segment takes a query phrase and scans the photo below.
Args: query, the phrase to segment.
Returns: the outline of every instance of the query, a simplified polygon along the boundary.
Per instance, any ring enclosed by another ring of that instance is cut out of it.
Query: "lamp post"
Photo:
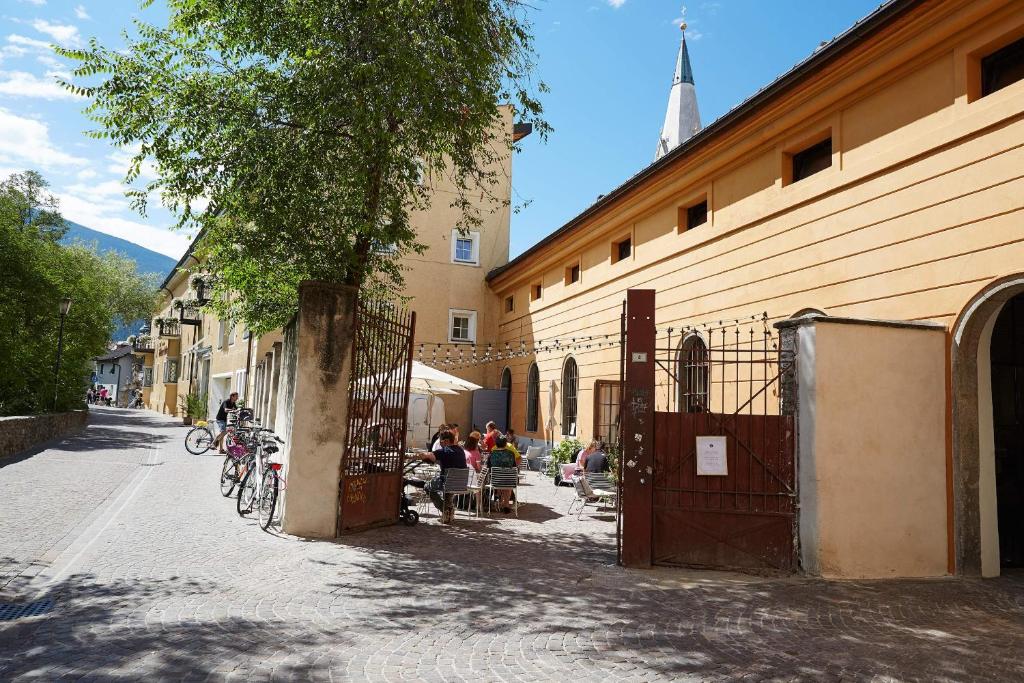
[[[69,297],[64,297],[61,301],[59,307],[60,318],[57,353],[54,375],[55,379],[53,406],[53,410],[56,411],[59,391],[59,374],[61,365],[63,346],[63,332],[65,320],[70,308],[71,300]]]

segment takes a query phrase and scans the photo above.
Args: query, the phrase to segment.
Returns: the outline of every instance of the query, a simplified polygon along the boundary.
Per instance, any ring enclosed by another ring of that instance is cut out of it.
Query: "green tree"
[[[46,181],[36,172],[16,173],[0,183],[0,389],[0,415],[35,413],[51,409],[54,395],[54,376],[59,322],[58,305],[65,295],[73,300],[65,324],[62,368],[59,380],[57,408],[61,410],[81,406],[91,368],[91,358],[105,351],[110,336],[119,323],[149,316],[153,310],[156,284],[137,275],[133,261],[113,253],[99,255],[87,245],[62,245],[59,240],[66,231],[55,200],[47,191]]]
[[[500,104],[507,103],[544,138],[548,131],[536,93],[545,91],[542,83],[533,84],[532,38],[524,7],[518,0],[329,0],[314,2],[285,0],[168,0],[170,15],[166,29],[137,21],[138,36],[121,51],[91,42],[87,49],[59,51],[80,63],[68,88],[93,100],[86,111],[101,127],[94,135],[137,150],[127,181],[136,181],[141,164],[152,158],[159,176],[132,196],[141,211],[153,191],[180,217],[179,226],[201,229],[201,251],[213,276],[218,313],[242,318],[257,334],[281,325],[296,311],[296,283],[305,278],[363,286],[368,281],[393,289],[402,280],[401,257],[421,250],[408,215],[430,204],[432,179],[444,177],[455,186],[450,202],[461,211],[460,229],[479,223],[481,198],[502,202],[494,188],[504,182],[499,162],[513,150],[511,136],[499,132]]]

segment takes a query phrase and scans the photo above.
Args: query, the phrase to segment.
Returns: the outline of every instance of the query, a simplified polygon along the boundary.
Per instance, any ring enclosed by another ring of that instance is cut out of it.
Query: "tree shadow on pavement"
[[[190,619],[187,610],[159,609],[160,604],[182,604],[182,595],[194,596],[194,602],[215,599],[221,587],[189,579],[154,579],[101,583],[86,575],[78,575],[61,582],[36,599],[53,601],[53,608],[44,615],[0,624],[0,681],[26,676],[50,681],[62,677],[95,680],[201,680],[231,673],[242,680],[278,678],[304,680],[314,674],[314,653],[351,642],[344,628],[325,625],[305,631],[245,614],[213,619]],[[308,659],[285,661],[291,651],[309,653]]]

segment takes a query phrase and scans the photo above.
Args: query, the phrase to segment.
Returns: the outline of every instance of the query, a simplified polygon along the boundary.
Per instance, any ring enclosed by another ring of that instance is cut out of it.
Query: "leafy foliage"
[[[135,152],[127,180],[136,181],[143,163],[152,158],[159,176],[132,196],[141,211],[154,191],[180,217],[179,227],[200,228],[203,265],[213,276],[213,306],[222,317],[239,318],[258,334],[283,324],[297,308],[296,285],[307,278],[360,286],[369,281],[392,290],[402,281],[401,258],[422,251],[408,217],[427,207],[439,186],[460,217],[455,227],[466,229],[480,222],[481,211],[507,204],[503,161],[513,150],[500,105],[506,102],[544,138],[549,130],[535,95],[546,87],[530,82],[533,69],[532,35],[520,0],[380,0],[301,2],[290,0],[166,0],[171,14],[166,29],[137,21],[138,38],[129,40],[126,51],[91,43],[87,49],[61,49],[62,55],[80,62],[66,88],[93,99],[86,111],[101,127],[94,134]]]
[[[99,255],[83,244],[65,246],[58,242],[64,231],[56,200],[46,191],[47,183],[39,174],[31,171],[13,175],[0,183],[0,388],[0,415],[27,414],[49,410],[53,401],[60,300],[67,295],[73,301],[64,326],[64,343],[57,406],[61,410],[82,405],[93,356],[105,352],[108,339],[120,321],[149,317],[154,304],[155,284],[137,275],[134,262],[114,253]]]
[[[582,442],[574,438],[564,439],[552,448],[550,452],[551,460],[549,466],[549,474],[553,475],[558,472],[561,465],[574,461],[577,454],[584,446]]]

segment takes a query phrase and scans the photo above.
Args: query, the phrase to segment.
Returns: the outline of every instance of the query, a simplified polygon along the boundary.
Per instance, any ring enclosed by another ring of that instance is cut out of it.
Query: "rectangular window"
[[[542,284],[536,283],[531,286],[531,292],[530,297],[531,301],[535,301],[540,299],[542,294]]]
[[[686,214],[686,229],[690,230],[706,223],[708,210],[707,201],[705,200],[692,206],[688,207]]]
[[[594,404],[594,439],[603,440],[610,445],[618,444],[619,440],[620,409],[621,395],[621,386],[618,381],[599,380],[595,383]]]
[[[232,321],[229,326],[228,333],[228,345],[234,345],[236,341],[236,324]]]
[[[613,244],[613,263],[629,259],[631,255],[631,238],[627,237]]]
[[[567,267],[565,271],[565,284],[567,285],[579,282],[580,278],[580,266],[578,263]]]
[[[176,357],[169,357],[165,360],[163,383],[174,383],[178,381],[179,367],[179,359]]]
[[[145,366],[143,369],[143,387],[151,387],[153,384],[153,373],[154,369],[150,366]]]
[[[239,394],[239,398],[244,398],[246,393],[247,381],[247,370],[241,369],[236,371],[236,380],[235,389]]]
[[[474,342],[476,337],[476,312],[474,311],[449,309],[449,341],[454,342]]]
[[[829,168],[832,162],[832,142],[830,137],[826,139],[792,155],[791,159],[792,169],[792,182],[797,182]]]
[[[248,327],[245,327],[243,331],[243,335],[242,336],[243,340],[248,340],[251,334],[251,333]]]
[[[510,313],[514,311],[514,296],[508,296],[505,300],[505,312]]]
[[[218,322],[217,344],[217,348],[221,348],[225,345],[225,341],[227,328],[227,323],[222,318]]]
[[[1024,79],[1024,37],[981,59],[981,97],[986,96]]]
[[[475,232],[461,233],[457,230],[452,230],[452,253],[451,258],[454,263],[470,265],[479,265],[479,233]]]

